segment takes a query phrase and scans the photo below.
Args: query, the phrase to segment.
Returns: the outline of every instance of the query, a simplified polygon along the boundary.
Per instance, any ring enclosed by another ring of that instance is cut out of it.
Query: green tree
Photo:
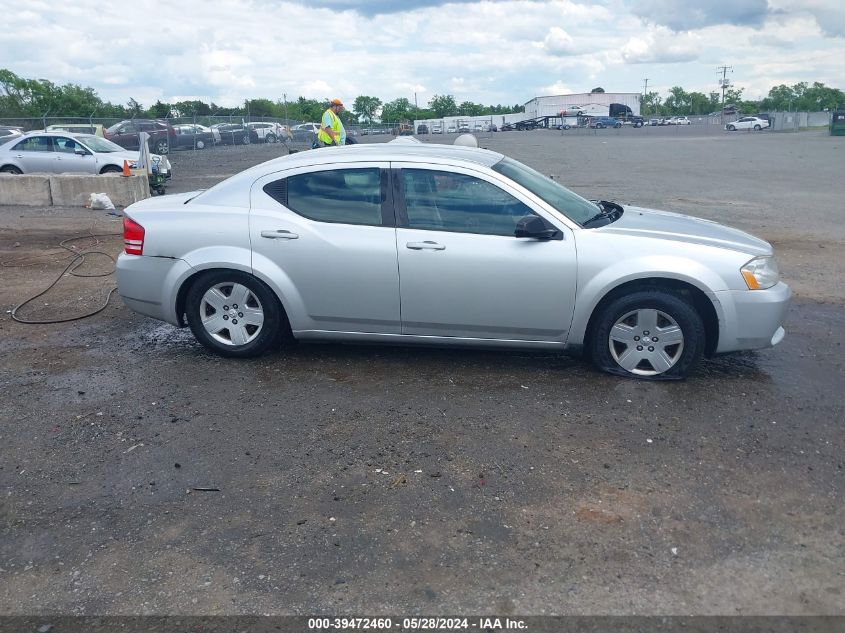
[[[126,105],[126,109],[128,116],[133,117],[139,117],[143,115],[143,108],[140,103],[133,98],[131,96]]]
[[[591,90],[591,93],[605,93],[605,90],[601,87],[596,87]]]
[[[658,92],[647,92],[647,93],[641,97],[641,112],[644,116],[648,114],[659,114],[662,102],[662,100]]]
[[[352,110],[359,120],[371,124],[378,113],[382,105],[382,101],[377,97],[360,95],[355,99]]]
[[[245,108],[250,117],[277,117],[283,114],[279,112],[275,103],[269,99],[264,98],[245,100]]]
[[[383,105],[380,119],[384,122],[393,122],[410,118],[411,113],[413,106],[407,98],[398,98]]]
[[[171,105],[163,103],[158,99],[155,104],[154,104],[148,109],[147,114],[150,118],[159,119],[168,118],[171,114]]]
[[[438,119],[446,116],[450,116],[458,114],[458,107],[453,95],[435,95],[429,102],[429,107],[435,114]]]

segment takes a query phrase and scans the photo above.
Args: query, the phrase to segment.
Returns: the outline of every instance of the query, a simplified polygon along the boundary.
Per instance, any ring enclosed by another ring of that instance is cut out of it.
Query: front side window
[[[338,169],[312,172],[300,174],[266,185],[263,190],[269,195],[298,214],[310,219],[323,222],[378,226],[382,225],[381,199],[382,195],[381,170],[377,167],[354,169]]]
[[[53,150],[51,137],[45,136],[29,137],[15,145],[14,149],[18,151],[41,152],[52,152]]]
[[[530,207],[495,185],[470,175],[449,172],[417,169],[402,169],[401,175],[409,228],[505,236],[513,237],[517,223],[524,216],[534,214]]]
[[[65,137],[54,137],[54,141],[55,151],[66,153],[74,153],[77,148],[82,149],[82,146],[72,139]]]
[[[583,198],[547,177],[519,162],[506,157],[493,166],[492,169],[517,183],[543,200],[558,211],[577,223],[582,224],[601,211],[595,204]]]

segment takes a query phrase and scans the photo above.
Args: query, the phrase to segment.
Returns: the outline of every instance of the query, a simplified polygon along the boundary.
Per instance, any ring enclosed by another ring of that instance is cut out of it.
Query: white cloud
[[[765,94],[773,84],[818,80],[843,89],[845,62],[841,0],[770,0],[762,20],[758,0],[703,0],[695,5],[665,0],[639,0],[633,3],[510,0],[445,3],[418,1],[386,14],[351,0],[328,0],[335,9],[273,0],[181,0],[177,18],[170,0],[149,0],[142,16],[167,16],[160,19],[137,18],[122,4],[82,0],[64,4],[37,0],[0,0],[7,27],[0,31],[0,65],[24,77],[91,86],[105,99],[124,104],[130,96],[146,104],[187,94],[223,105],[237,105],[247,98],[339,97],[347,102],[364,93],[389,101],[401,96],[423,104],[435,94],[453,94],[458,102],[521,103],[541,93],[582,92],[601,84],[607,91],[637,92],[647,76],[651,86],[679,86],[705,92],[716,89],[716,66],[734,65],[734,84]],[[682,20],[689,31],[674,31],[658,21],[680,28]],[[92,45],[92,33],[102,38]],[[791,44],[787,55],[778,54]]]

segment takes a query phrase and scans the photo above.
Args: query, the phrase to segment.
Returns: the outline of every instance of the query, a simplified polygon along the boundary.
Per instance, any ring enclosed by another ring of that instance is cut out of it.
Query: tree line
[[[229,117],[273,118],[306,121],[319,121],[329,102],[328,98],[321,100],[304,98],[271,100],[263,98],[245,100],[241,107],[225,107],[199,100],[189,100],[172,103],[164,103],[158,100],[147,108],[131,97],[126,104],[116,104],[105,101],[91,88],[69,83],[60,86],[48,80],[23,78],[6,69],[0,69],[0,118],[79,117],[116,118]],[[451,115],[479,116],[487,114],[502,114],[525,111],[522,105],[500,105],[489,106],[468,101],[457,103],[453,95],[434,95],[424,107],[419,107],[405,97],[385,102],[377,97],[361,95],[355,98],[340,117],[348,123],[367,123],[444,117]]]
[[[172,103],[158,101],[146,108],[132,97],[126,104],[115,104],[105,101],[91,88],[70,83],[59,85],[44,79],[26,79],[6,69],[0,69],[0,118],[79,117],[115,118],[220,117],[234,116],[239,117],[287,119],[302,121],[318,121],[328,105],[328,98],[321,100],[299,97],[293,100],[247,99],[241,107],[225,107],[199,100],[189,100]],[[524,112],[523,105],[485,105],[468,101],[458,102],[452,94],[433,96],[423,108],[404,97],[385,102],[378,97],[361,95],[349,103],[340,117],[347,123],[371,124],[376,121],[393,122],[405,119],[432,119],[450,116],[478,116]],[[743,100],[743,88],[731,88],[725,91],[724,103],[734,105],[739,112],[751,114],[760,111],[816,111],[845,108],[845,92],[818,82],[801,82],[792,86],[780,85],[773,87],[766,98],[759,100]],[[722,110],[722,96],[718,93],[688,92],[676,85],[664,99],[658,92],[648,92],[641,97],[641,114],[646,115],[701,115]],[[605,92],[600,87],[592,92]]]
[[[743,100],[744,89],[733,87],[726,90],[724,96],[724,106],[733,106],[739,112],[746,114],[770,111],[793,111],[812,112],[845,108],[845,93],[839,89],[828,87],[819,82],[800,82],[790,86],[783,84],[771,88],[767,96],[761,100]],[[722,95],[714,91],[706,95],[699,92],[687,92],[682,87],[676,86],[669,90],[669,94],[664,99],[658,92],[648,92],[641,97],[641,115],[704,115],[721,111],[723,106]]]

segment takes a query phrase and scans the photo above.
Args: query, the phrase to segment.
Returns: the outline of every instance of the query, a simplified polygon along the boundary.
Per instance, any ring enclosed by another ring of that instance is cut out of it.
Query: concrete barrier
[[[126,177],[119,175],[108,174],[104,175],[65,174],[49,176],[53,206],[85,206],[89,201],[90,193],[105,193],[116,207],[124,207],[150,196],[148,177],[139,175]]]
[[[104,175],[72,174],[50,175],[45,174],[23,175],[0,174],[0,205],[31,206],[71,206],[84,207],[89,201],[91,193],[106,193],[116,207],[124,207],[150,196],[148,177],[141,175],[125,176],[108,174]]]
[[[0,205],[33,206],[49,206],[53,204],[51,194],[50,177],[46,175],[22,175],[0,174]]]

